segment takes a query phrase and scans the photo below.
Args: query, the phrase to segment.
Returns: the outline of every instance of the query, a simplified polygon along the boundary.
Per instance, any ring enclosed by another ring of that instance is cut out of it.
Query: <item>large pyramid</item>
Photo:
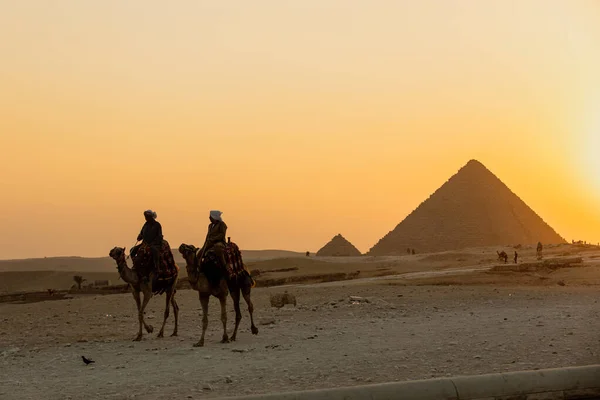
[[[335,236],[335,237],[316,253],[317,256],[362,256],[359,250],[340,234]]]
[[[481,163],[475,160],[471,160],[425,201],[373,247],[367,255],[395,255],[406,254],[407,248],[414,248],[418,253],[443,251],[471,247],[498,245],[547,243],[565,243],[563,239],[514,193]]]

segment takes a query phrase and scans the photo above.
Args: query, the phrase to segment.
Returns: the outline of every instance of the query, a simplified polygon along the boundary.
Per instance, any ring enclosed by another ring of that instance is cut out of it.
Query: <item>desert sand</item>
[[[201,331],[201,313],[196,291],[180,290],[177,295],[181,310],[179,336],[160,339],[146,334],[142,342],[132,342],[137,329],[135,304],[130,294],[101,295],[73,295],[72,299],[24,304],[0,303],[0,399],[134,399],[205,398],[449,376],[600,363],[600,249],[590,246],[559,245],[545,250],[545,258],[555,260],[562,267],[539,267],[526,271],[509,271],[510,264],[498,263],[494,248],[477,248],[451,252],[399,257],[351,257],[307,258],[303,256],[254,260],[248,263],[262,272],[258,279],[290,278],[360,270],[359,279],[323,282],[318,279],[252,290],[259,336],[250,335],[248,314],[245,308],[237,343],[220,344],[221,326],[216,298],[211,300],[206,348],[192,348]],[[269,296],[286,290],[297,297],[297,307],[271,308]],[[156,329],[162,319],[164,297],[152,299],[145,315]],[[535,249],[520,249],[523,263],[535,264]],[[229,332],[233,331],[233,306],[228,302]],[[81,359],[82,355],[97,361],[86,367]],[[166,334],[172,332],[173,318],[167,323]]]

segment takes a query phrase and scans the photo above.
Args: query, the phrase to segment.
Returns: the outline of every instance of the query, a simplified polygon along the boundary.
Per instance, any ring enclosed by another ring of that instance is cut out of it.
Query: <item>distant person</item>
[[[516,250],[514,253],[514,263],[517,264],[518,262],[518,254]]]
[[[142,240],[142,244],[146,244],[150,248],[156,270],[158,269],[160,264],[160,251],[162,247],[163,237],[161,224],[156,220],[157,216],[157,212],[150,210],[146,210],[143,214],[146,221],[141,230],[137,238],[138,241]],[[136,251],[140,246],[135,246]],[[132,248],[132,254],[136,254],[135,253]]]
[[[210,223],[208,227],[208,230],[204,245],[200,252],[203,256],[208,250],[213,250],[216,256],[221,268],[225,269],[227,264],[225,258],[226,235],[227,227],[221,216],[223,212],[216,210],[212,210],[209,214]]]
[[[412,255],[415,255],[416,253],[414,249],[412,249]]]
[[[310,252],[308,251],[306,251],[306,257],[309,257],[310,256]]]

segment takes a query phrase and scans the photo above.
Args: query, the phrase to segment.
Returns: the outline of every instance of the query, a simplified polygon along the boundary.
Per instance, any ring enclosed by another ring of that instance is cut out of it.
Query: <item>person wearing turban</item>
[[[151,251],[156,270],[158,271],[160,264],[160,251],[162,247],[163,240],[162,227],[160,223],[156,221],[157,213],[151,210],[147,210],[143,212],[146,220],[139,234],[137,240],[148,245]]]
[[[204,246],[203,246],[199,254],[206,254],[204,253],[212,249],[222,267],[224,270],[226,267],[225,253],[227,225],[225,223],[222,219],[222,212],[217,210],[212,210],[209,214],[209,218],[210,222]]]

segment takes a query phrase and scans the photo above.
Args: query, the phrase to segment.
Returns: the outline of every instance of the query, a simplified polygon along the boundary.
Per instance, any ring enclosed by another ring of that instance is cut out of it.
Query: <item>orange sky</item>
[[[156,209],[167,240],[175,247],[182,242],[203,244],[210,208],[222,209],[232,239],[245,249],[278,248],[315,251],[339,231],[365,252],[471,158],[480,160],[565,238],[600,242],[600,2],[551,0],[501,1],[386,1],[330,0],[226,2],[180,1],[170,5],[155,0],[105,1],[66,0],[55,2],[23,0],[0,3],[0,186],[0,258],[70,255],[103,256],[115,245],[131,247],[143,222],[142,210]]]

